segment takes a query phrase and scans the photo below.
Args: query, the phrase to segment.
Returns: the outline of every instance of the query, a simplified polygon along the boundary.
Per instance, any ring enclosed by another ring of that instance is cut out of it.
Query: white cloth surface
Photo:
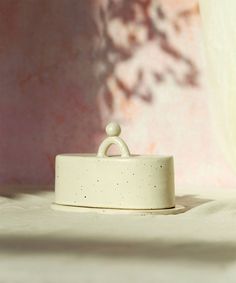
[[[176,190],[177,203],[187,206],[188,210],[183,214],[162,216],[158,215],[145,216],[129,215],[83,214],[53,211],[49,208],[54,196],[52,192],[39,191],[35,193],[26,190],[24,193],[7,192],[2,189],[0,195],[0,283],[55,282],[155,282],[161,283],[166,282],[209,282],[236,282],[236,189],[212,190]]]

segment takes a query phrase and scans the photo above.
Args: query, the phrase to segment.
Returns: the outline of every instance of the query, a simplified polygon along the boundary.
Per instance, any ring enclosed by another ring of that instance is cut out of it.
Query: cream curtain
[[[236,0],[200,0],[200,8],[202,19],[202,24],[205,41],[206,51],[206,55],[208,67],[209,80],[212,87],[211,106],[215,126],[223,148],[226,155],[232,162],[236,169]]]

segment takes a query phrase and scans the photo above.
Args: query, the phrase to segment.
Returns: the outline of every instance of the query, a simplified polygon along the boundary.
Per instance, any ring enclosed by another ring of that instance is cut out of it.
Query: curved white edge
[[[188,208],[181,205],[177,205],[173,208],[165,209],[126,209],[106,208],[85,207],[79,206],[61,205],[54,203],[52,203],[51,208],[54,210],[66,212],[87,213],[118,214],[125,214],[146,215],[171,215],[182,213],[186,211]]]

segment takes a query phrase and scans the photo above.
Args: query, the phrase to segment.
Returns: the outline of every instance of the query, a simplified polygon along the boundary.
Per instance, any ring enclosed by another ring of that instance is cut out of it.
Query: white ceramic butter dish
[[[112,122],[105,128],[108,136],[101,144],[97,154],[61,154],[56,157],[55,201],[52,207],[59,210],[72,211],[115,212],[168,214],[172,213],[174,214],[183,211],[183,207],[175,205],[174,178],[173,156],[131,155],[126,144],[119,136],[121,130],[119,124]],[[107,156],[108,148],[113,144],[117,145],[121,153],[121,156]]]

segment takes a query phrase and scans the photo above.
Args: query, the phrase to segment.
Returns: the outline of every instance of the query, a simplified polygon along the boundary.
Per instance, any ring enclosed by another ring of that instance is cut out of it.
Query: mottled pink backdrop
[[[193,0],[136,0],[132,1],[116,0],[99,1],[57,0],[9,0],[0,2],[0,184],[11,184],[44,185],[53,183],[54,173],[54,158],[57,153],[68,152],[95,152],[102,137],[104,125],[113,118],[123,125],[123,136],[134,153],[156,153],[171,154],[175,155],[176,179],[177,186],[236,187],[235,173],[227,162],[215,137],[213,126],[214,122],[209,112],[210,92],[207,88],[202,37],[197,1]]]

